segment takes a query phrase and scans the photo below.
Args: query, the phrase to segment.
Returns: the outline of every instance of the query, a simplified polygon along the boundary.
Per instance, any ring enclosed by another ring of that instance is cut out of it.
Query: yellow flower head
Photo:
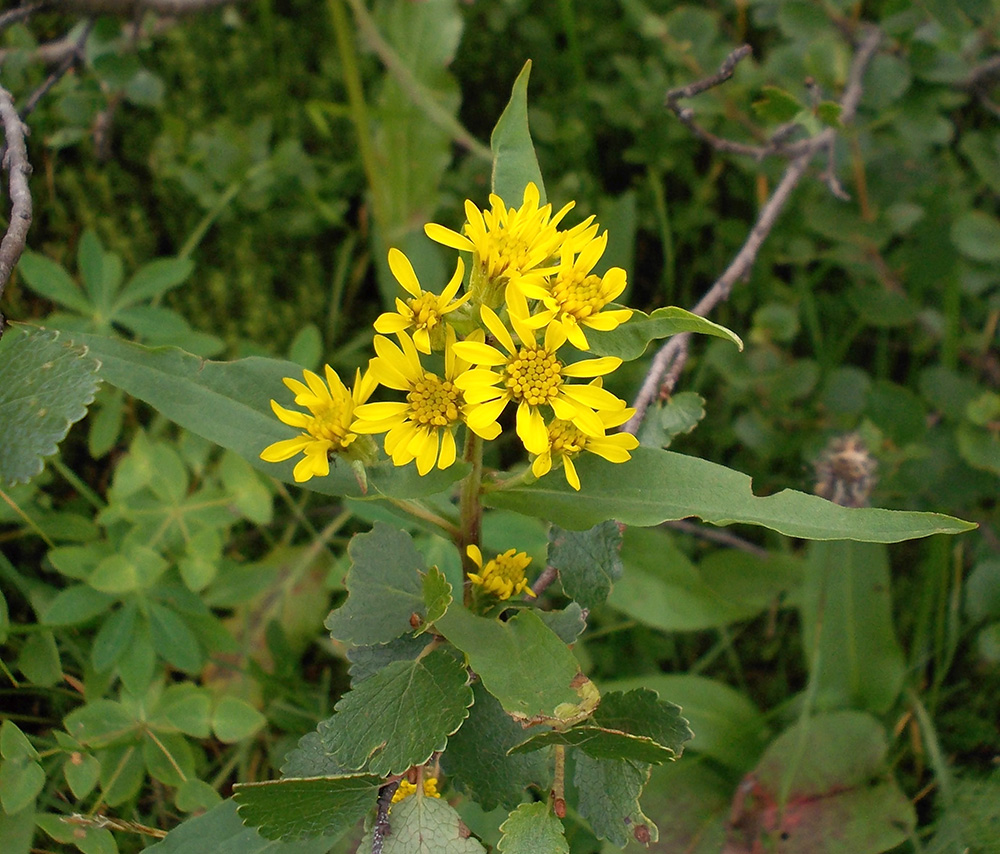
[[[490,560],[484,567],[482,553],[475,544],[467,546],[467,554],[480,569],[480,573],[469,573],[469,578],[472,583],[482,586],[483,590],[494,595],[501,600],[506,600],[523,591],[533,598],[536,594],[527,585],[525,571],[532,559],[523,552],[518,552],[512,548]]]
[[[464,372],[456,380],[456,385],[463,390],[468,406],[467,423],[477,434],[495,424],[509,401],[517,403],[516,431],[526,449],[532,454],[542,454],[548,446],[547,432],[541,406],[549,406],[556,417],[576,424],[584,433],[597,437],[604,435],[604,425],[595,410],[617,412],[625,408],[625,403],[598,385],[572,384],[568,379],[597,377],[614,371],[623,361],[616,357],[605,357],[564,364],[556,352],[567,341],[562,325],[551,324],[546,328],[543,343],[536,342],[534,330],[514,312],[510,314],[511,326],[521,342],[516,345],[510,332],[491,309],[482,305],[481,314],[484,323],[506,353],[488,344],[470,341],[459,342],[453,346],[458,356],[481,367]]]
[[[462,260],[458,259],[455,273],[440,295],[422,289],[410,262],[404,253],[394,248],[389,250],[388,259],[390,268],[398,282],[412,298],[406,300],[396,299],[397,312],[385,312],[377,318],[374,325],[377,333],[390,334],[412,329],[412,339],[417,350],[430,355],[433,346],[440,350],[443,345],[443,319],[446,314],[456,309],[470,298],[471,293],[467,293],[458,299],[454,299],[461,284],[465,269]]]
[[[271,399],[272,409],[281,421],[304,431],[297,437],[276,442],[270,445],[260,453],[260,459],[269,462],[282,462],[302,452],[305,456],[294,466],[293,475],[296,482],[305,482],[314,476],[328,476],[330,469],[329,460],[331,454],[343,454],[356,458],[363,458],[364,454],[354,453],[352,446],[358,436],[352,428],[355,408],[364,403],[378,385],[370,373],[357,372],[353,391],[348,390],[332,367],[325,365],[326,382],[312,371],[304,370],[305,384],[293,378],[284,378],[285,385],[295,393],[294,403],[308,410],[309,414],[286,409]]]
[[[532,461],[532,473],[539,478],[548,473],[554,465],[562,464],[567,482],[576,490],[580,490],[581,484],[573,459],[584,451],[596,454],[613,463],[623,463],[631,458],[629,452],[639,446],[637,438],[629,433],[621,432],[610,435],[592,436],[585,433],[570,421],[555,419],[548,426],[547,448]],[[606,428],[616,427],[626,422],[634,413],[635,409],[628,408],[615,412],[601,411],[596,413]]]
[[[473,264],[470,291],[476,294],[475,302],[495,307],[499,305],[506,286],[509,282],[522,280],[526,277],[540,279],[547,271],[542,268],[555,259],[568,233],[558,231],[557,225],[575,203],[569,203],[553,216],[550,203],[539,208],[540,194],[535,183],[529,183],[525,189],[521,207],[508,209],[501,198],[494,194],[490,195],[491,210],[482,211],[469,199],[465,204],[467,219],[462,234],[435,223],[425,224],[425,232],[432,240],[458,250],[473,252]],[[580,234],[581,227],[577,226],[571,233]],[[589,220],[582,226],[584,230],[589,226]]]
[[[374,345],[378,357],[371,361],[370,371],[380,384],[406,393],[406,401],[368,403],[355,409],[356,419],[350,428],[358,433],[369,434],[386,433],[384,449],[398,467],[416,460],[419,475],[425,475],[436,465],[441,470],[454,464],[457,454],[455,431],[458,425],[466,422],[468,407],[456,380],[470,365],[457,355],[454,331],[449,327],[446,332],[444,359],[444,376],[440,377],[424,368],[413,340],[404,332],[397,333],[400,347],[384,336],[375,336]],[[498,424],[471,428],[483,438],[494,439],[501,432]]]
[[[607,242],[607,231],[599,237],[587,242],[577,254],[571,244],[564,245],[558,268],[552,278],[542,283],[523,282],[518,285],[524,296],[542,301],[546,309],[531,319],[533,325],[539,326],[555,322],[563,327],[571,344],[582,350],[589,350],[589,344],[581,326],[601,331],[613,330],[632,316],[631,309],[601,310],[622,293],[626,286],[626,274],[622,268],[611,268],[603,276],[593,275],[591,271],[604,252]]]

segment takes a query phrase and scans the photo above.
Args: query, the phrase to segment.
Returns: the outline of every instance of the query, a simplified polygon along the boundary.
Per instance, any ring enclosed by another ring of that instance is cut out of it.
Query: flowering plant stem
[[[482,506],[481,501],[482,475],[483,439],[471,430],[467,430],[463,456],[464,461],[470,463],[471,467],[461,486],[459,531],[456,541],[461,557],[463,570],[463,600],[466,607],[470,606],[472,597],[472,583],[469,578],[469,574],[478,568],[468,554],[468,545],[480,546],[482,519]]]

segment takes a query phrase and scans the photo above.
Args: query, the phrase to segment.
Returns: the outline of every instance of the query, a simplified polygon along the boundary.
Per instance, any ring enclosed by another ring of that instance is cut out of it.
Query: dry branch
[[[667,104],[685,124],[718,150],[762,158],[773,154],[788,157],[789,162],[776,188],[762,208],[745,242],[728,267],[692,309],[693,313],[704,316],[727,298],[736,282],[748,278],[761,247],[815,155],[820,152],[827,152],[828,164],[822,178],[838,198],[845,195],[833,171],[831,150],[836,138],[837,129],[827,128],[811,138],[788,145],[772,141],[766,146],[745,146],[710,135],[693,122],[693,114],[677,105],[678,100],[704,91],[728,79],[739,60],[750,52],[745,46],[733,52],[713,76],[668,93]],[[650,404],[657,398],[671,394],[687,358],[690,334],[681,334],[670,339],[657,353],[633,404],[636,412],[623,429],[635,435]],[[840,100],[842,124],[849,124],[855,116],[862,93],[863,77],[880,43],[881,32],[872,26],[866,30],[853,58],[846,86]]]
[[[27,178],[32,170],[27,154],[25,139],[27,130],[16,110],[10,93],[0,86],[0,123],[3,129],[5,148],[1,166],[7,171],[9,178],[8,184],[11,207],[8,228],[0,243],[0,298],[2,298],[7,282],[25,247],[32,216],[32,201]],[[5,324],[4,315],[0,312],[0,336],[2,336]]]

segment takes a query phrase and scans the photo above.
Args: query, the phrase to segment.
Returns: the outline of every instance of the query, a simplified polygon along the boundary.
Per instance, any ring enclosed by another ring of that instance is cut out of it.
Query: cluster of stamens
[[[461,407],[463,403],[462,392],[449,380],[442,380],[430,372],[424,374],[423,378],[412,386],[406,397],[411,409],[410,417],[413,422],[430,427],[443,427],[456,423],[459,419]]]
[[[584,450],[588,437],[576,425],[569,421],[557,419],[550,424],[549,435],[551,450],[552,454],[560,454],[566,456],[573,456]]]
[[[563,382],[561,373],[562,365],[553,353],[543,348],[533,348],[521,347],[516,356],[511,358],[505,367],[504,376],[505,385],[514,399],[525,402],[532,406],[547,404],[551,399],[556,397]]]
[[[313,416],[312,422],[307,428],[308,432],[316,438],[328,440],[334,443],[332,450],[341,450],[347,447],[355,437],[352,433],[345,442],[348,431],[350,419],[345,419],[339,408],[332,402],[312,410]]]
[[[413,313],[414,325],[418,328],[423,328],[431,330],[440,323],[441,317],[438,307],[437,299],[433,293],[424,293],[419,297],[408,300],[408,306]]]

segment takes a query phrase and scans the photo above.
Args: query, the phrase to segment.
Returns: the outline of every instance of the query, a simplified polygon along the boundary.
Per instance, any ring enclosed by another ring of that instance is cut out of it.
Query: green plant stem
[[[54,469],[93,507],[97,510],[102,510],[106,507],[105,503],[95,491],[88,486],[85,482],[63,463],[57,455],[51,459],[50,462]]]
[[[178,252],[178,258],[186,258],[190,256],[200,243],[210,228],[247,183],[271,165],[269,159],[251,166],[243,176],[228,186],[210,210],[206,212]]]
[[[384,233],[385,219],[382,203],[378,191],[378,164],[370,133],[370,120],[353,40],[353,32],[342,0],[327,0],[327,6],[332,20],[350,112],[350,117],[355,129],[359,154],[371,194],[373,215],[379,231]]]
[[[665,291],[665,298],[668,304],[676,300],[676,278],[675,255],[673,239],[668,209],[662,183],[663,177],[659,171],[649,167],[647,171],[647,179],[653,198],[657,222],[659,227],[663,256]]]
[[[472,599],[472,584],[468,577],[470,573],[478,569],[466,552],[469,545],[479,546],[481,541],[482,509],[481,499],[483,439],[467,428],[467,432],[463,456],[464,461],[472,465],[469,472],[462,484],[460,502],[460,518],[458,535],[456,541],[462,562],[463,572],[463,602],[468,608]]]

